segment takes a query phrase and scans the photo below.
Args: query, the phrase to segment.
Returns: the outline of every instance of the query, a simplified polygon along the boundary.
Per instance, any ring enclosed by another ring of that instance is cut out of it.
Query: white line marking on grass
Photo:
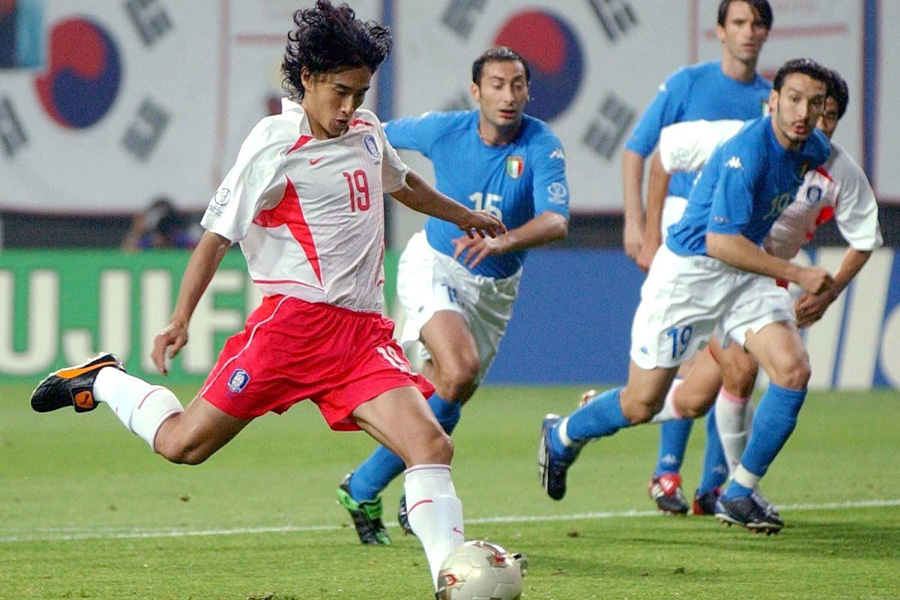
[[[0,529],[0,543],[14,543],[44,541],[60,541],[105,539],[148,539],[176,537],[220,536],[231,535],[333,531],[350,528],[346,526],[330,525],[299,526],[286,525],[282,526],[190,530],[186,529],[147,529],[73,528],[44,528],[17,535],[7,535],[13,531],[22,533],[23,529]],[[630,510],[626,511],[592,512],[558,515],[503,516],[466,519],[467,524],[562,522],[581,520],[598,520],[618,518],[633,518],[656,517],[660,515],[659,511]],[[811,511],[843,508],[856,509],[900,506],[900,499],[888,500],[876,500],[782,505],[778,509],[788,511]],[[397,522],[387,522],[388,526],[397,526]]]

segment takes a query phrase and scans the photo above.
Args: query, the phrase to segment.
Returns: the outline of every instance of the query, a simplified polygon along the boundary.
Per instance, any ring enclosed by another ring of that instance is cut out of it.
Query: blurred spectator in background
[[[176,211],[172,203],[167,197],[161,196],[156,199],[145,212],[135,216],[131,227],[121,245],[121,249],[127,251],[135,251],[151,249],[174,248],[190,249],[196,247],[202,232],[198,224]]]

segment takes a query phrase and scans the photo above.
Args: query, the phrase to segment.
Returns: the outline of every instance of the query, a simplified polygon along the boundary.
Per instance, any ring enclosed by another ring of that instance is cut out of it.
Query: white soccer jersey
[[[878,209],[875,195],[862,169],[840,146],[832,141],[830,158],[821,167],[807,173],[794,201],[787,207],[774,224],[764,244],[764,248],[773,255],[788,259],[792,258],[798,253],[801,246],[811,239],[818,226],[833,217],[843,237],[852,248],[859,251],[872,251],[883,244],[878,218]]]
[[[347,133],[335,139],[317,140],[312,135],[306,114],[299,104],[286,99],[282,101],[282,114],[263,119],[244,141],[235,164],[210,203],[201,223],[204,228],[240,244],[253,280],[265,295],[283,294],[311,302],[326,303],[362,311],[381,312],[383,304],[384,213],[383,194],[401,189],[409,170],[386,139],[381,123],[371,111],[356,110]]]
[[[843,237],[852,248],[862,251],[874,250],[883,244],[878,219],[878,211],[875,195],[862,169],[838,144],[831,142],[831,156],[820,168],[807,173],[794,201],[788,206],[775,223],[763,246],[771,254],[788,259],[793,258],[820,225],[833,217]],[[745,125],[743,121],[724,120],[682,122],[663,129],[659,143],[660,159],[667,172],[700,170],[716,147],[737,133]]]

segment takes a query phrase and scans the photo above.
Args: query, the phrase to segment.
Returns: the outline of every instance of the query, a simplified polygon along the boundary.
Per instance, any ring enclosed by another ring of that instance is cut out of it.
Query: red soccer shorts
[[[359,312],[327,304],[309,303],[289,296],[268,296],[249,317],[243,331],[228,339],[200,394],[206,400],[229,415],[243,419],[255,418],[269,412],[283,413],[300,400],[310,399],[317,404],[326,421],[333,430],[359,430],[351,414],[358,406],[390,390],[406,386],[416,386],[427,398],[435,390],[426,378],[413,372],[399,345],[392,338],[393,322],[375,313]]]

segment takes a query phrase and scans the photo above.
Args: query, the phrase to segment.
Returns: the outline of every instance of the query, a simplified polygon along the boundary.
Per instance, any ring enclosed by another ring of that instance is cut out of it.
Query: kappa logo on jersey
[[[564,152],[562,148],[556,148],[549,156],[549,158],[553,159],[554,158],[562,160],[565,160],[565,156]]]
[[[520,156],[511,156],[507,158],[506,165],[506,173],[513,179],[518,179],[522,174],[524,170],[524,157]]]
[[[560,182],[553,182],[548,186],[549,202],[556,204],[565,204],[568,193],[566,186]]]
[[[375,138],[371,135],[366,135],[364,139],[364,144],[367,150],[372,157],[372,158],[376,160],[380,158],[380,152],[377,145]]]
[[[250,382],[250,376],[244,369],[238,368],[230,376],[227,384],[228,390],[236,394],[242,392]]]
[[[726,162],[726,166],[738,170],[743,170],[743,166],[738,156],[733,156]]]

